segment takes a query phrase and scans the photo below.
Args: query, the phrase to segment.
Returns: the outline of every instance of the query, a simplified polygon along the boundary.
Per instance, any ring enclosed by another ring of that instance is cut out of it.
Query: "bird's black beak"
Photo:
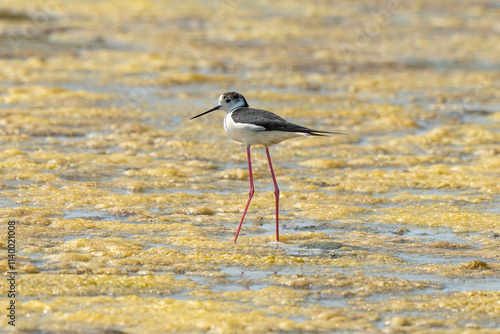
[[[190,118],[190,120],[202,116],[211,112],[219,109],[223,107],[219,105],[215,107],[196,116]]]

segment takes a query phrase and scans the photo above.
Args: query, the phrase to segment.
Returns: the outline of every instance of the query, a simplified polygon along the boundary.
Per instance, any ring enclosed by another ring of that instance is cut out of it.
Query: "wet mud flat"
[[[16,258],[16,329],[23,331],[100,333],[104,330],[127,333],[194,332],[233,333],[292,332],[455,333],[496,333],[500,327],[500,84],[498,8],[485,1],[461,3],[460,11],[454,2],[383,2],[287,3],[110,1],[101,3],[3,1],[0,7],[0,242],[7,255],[10,222],[15,222]],[[212,107],[221,93],[229,90],[243,93],[252,107],[265,108],[299,124],[349,135],[291,140],[270,148],[281,192],[281,243],[275,242],[273,188],[263,148],[252,148],[256,191],[237,244],[232,242],[248,193],[245,147],[230,140],[223,131],[221,111],[190,122],[188,118]],[[7,258],[0,265],[7,278],[11,269]],[[9,280],[1,279],[2,292],[9,289]],[[14,299],[2,293],[2,306]],[[1,330],[14,330],[5,320]]]

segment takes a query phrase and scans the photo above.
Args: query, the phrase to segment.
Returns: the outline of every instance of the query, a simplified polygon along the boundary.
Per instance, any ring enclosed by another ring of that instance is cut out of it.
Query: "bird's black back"
[[[334,134],[334,132],[322,131],[315,130],[292,123],[275,114],[265,110],[258,109],[247,107],[240,107],[232,112],[231,116],[234,122],[239,123],[253,124],[265,128],[261,131],[273,131],[296,132],[305,133],[313,135],[321,135],[318,133],[327,133]]]

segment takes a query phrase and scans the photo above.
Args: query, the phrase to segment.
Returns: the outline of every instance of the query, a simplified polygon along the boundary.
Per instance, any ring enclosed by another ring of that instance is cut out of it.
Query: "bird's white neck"
[[[245,106],[245,103],[243,102],[236,104],[228,109],[228,112],[231,112],[237,109]]]

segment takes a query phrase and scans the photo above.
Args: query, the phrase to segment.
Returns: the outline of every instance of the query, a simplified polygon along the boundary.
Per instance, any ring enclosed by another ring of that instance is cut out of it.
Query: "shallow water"
[[[106,330],[127,333],[196,332],[230,333],[295,332],[494,333],[500,329],[500,179],[500,67],[498,63],[498,9],[490,2],[383,2],[292,3],[221,1],[183,1],[32,2],[6,0],[0,6],[0,196],[1,246],[7,247],[8,221],[16,221],[17,263],[16,328],[23,331],[100,333]],[[242,92],[252,107],[268,109],[292,121],[313,128],[348,133],[344,136],[293,139],[270,148],[281,192],[280,243],[275,242],[273,187],[263,148],[251,148],[256,192],[237,243],[232,242],[249,190],[245,147],[230,140],[223,131],[221,111],[192,121],[188,119],[214,106],[224,91]],[[0,269],[7,275],[9,262],[1,260]],[[8,305],[10,299],[2,293],[1,304]],[[3,318],[2,330],[13,330]]]

